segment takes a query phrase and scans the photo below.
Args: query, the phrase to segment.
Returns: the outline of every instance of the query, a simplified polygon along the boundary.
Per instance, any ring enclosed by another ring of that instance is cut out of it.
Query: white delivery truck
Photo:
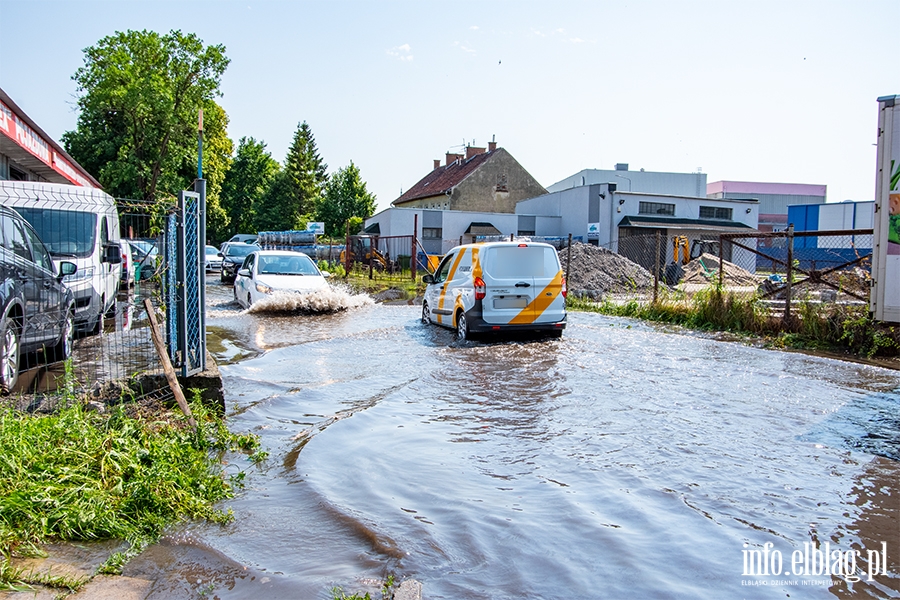
[[[115,199],[101,190],[68,185],[17,181],[0,181],[0,203],[14,209],[31,224],[48,249],[58,271],[60,261],[74,262],[77,267],[76,273],[65,277],[63,281],[75,293],[75,325],[77,330],[94,334],[101,330],[104,315],[114,311],[120,277],[121,259],[119,220]]]

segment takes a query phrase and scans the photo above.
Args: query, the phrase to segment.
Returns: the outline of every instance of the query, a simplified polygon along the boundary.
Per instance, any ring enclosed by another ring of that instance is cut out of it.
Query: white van
[[[60,261],[74,262],[77,266],[76,273],[65,277],[63,281],[75,294],[75,329],[97,334],[101,329],[104,315],[114,310],[121,271],[121,258],[119,221],[115,200],[101,190],[68,185],[15,181],[0,181],[0,198],[4,206],[12,207],[31,224],[49,251],[58,271]]]
[[[465,339],[472,334],[496,332],[540,332],[560,338],[566,325],[567,314],[565,306],[566,284],[556,249],[548,244],[529,242],[492,242],[459,246],[450,251],[441,261],[434,274],[424,275],[423,282],[427,284],[423,304],[422,321],[456,329],[458,339]]]

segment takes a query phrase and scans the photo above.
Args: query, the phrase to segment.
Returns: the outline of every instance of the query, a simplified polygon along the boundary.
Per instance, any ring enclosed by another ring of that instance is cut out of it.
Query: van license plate
[[[495,298],[493,301],[493,307],[496,309],[520,309],[525,308],[528,304],[528,298],[519,296],[517,297]]]

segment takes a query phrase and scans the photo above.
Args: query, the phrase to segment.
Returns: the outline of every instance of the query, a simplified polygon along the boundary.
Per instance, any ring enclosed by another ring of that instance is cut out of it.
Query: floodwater
[[[231,429],[257,432],[270,457],[258,467],[235,455],[228,472],[246,471],[246,488],[228,503],[236,517],[230,525],[189,524],[133,561],[124,574],[158,578],[153,597],[284,598],[330,598],[332,585],[380,596],[377,583],[388,574],[423,581],[426,599],[617,598],[765,598],[900,597],[900,372],[665,331],[630,320],[574,312],[562,340],[458,343],[448,331],[419,324],[420,307],[362,304],[334,314],[287,314],[239,311],[227,287],[208,285],[210,348],[221,365]],[[828,572],[818,559],[828,543]]]

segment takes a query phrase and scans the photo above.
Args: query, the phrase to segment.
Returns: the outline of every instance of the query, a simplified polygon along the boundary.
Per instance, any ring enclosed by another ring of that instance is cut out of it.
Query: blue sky
[[[266,142],[273,157],[282,162],[298,122],[308,121],[329,172],[355,162],[382,209],[432,169],[432,161],[466,143],[484,146],[493,136],[545,187],[584,168],[612,168],[617,161],[654,171],[694,172],[701,167],[711,182],[719,179],[827,184],[829,201],[873,199],[874,193],[877,96],[900,93],[896,33],[900,16],[899,0],[733,2],[729,1],[415,1],[164,1],[0,0],[0,85],[54,140],[75,126],[73,74],[83,62],[82,50],[118,30],[192,31],[208,44],[224,44],[231,63],[223,78],[221,103],[230,116],[229,137],[251,136]]]

